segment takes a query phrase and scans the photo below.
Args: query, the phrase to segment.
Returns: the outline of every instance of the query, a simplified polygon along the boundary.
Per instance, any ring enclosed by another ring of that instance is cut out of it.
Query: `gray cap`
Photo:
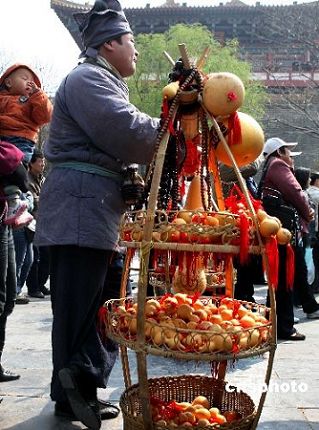
[[[94,6],[90,11],[83,13],[78,13],[72,14],[79,27],[84,48],[80,56],[97,56],[97,50],[104,42],[116,39],[118,37],[124,34],[133,33],[120,4],[118,0],[96,0]]]

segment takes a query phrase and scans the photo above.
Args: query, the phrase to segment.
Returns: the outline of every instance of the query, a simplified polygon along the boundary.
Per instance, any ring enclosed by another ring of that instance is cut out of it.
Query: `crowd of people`
[[[41,87],[40,80],[30,67],[20,64],[10,67],[0,79],[0,130],[1,148],[8,146],[7,161],[11,163],[8,169],[0,171],[2,184],[0,238],[0,362],[4,345],[6,321],[16,303],[28,303],[28,298],[21,292],[26,283],[29,297],[42,298],[50,293],[53,313],[52,336],[53,370],[51,384],[51,398],[55,403],[55,415],[71,420],[79,420],[91,429],[100,429],[101,420],[117,417],[119,411],[116,406],[98,399],[97,388],[105,388],[118,353],[117,345],[98,332],[97,317],[100,307],[108,299],[119,298],[119,278],[123,262],[115,264],[122,252],[118,245],[118,230],[120,219],[126,208],[121,192],[122,174],[130,163],[145,165],[150,163],[155,152],[160,120],[143,113],[130,103],[126,78],[134,74],[138,55],[130,26],[117,0],[97,0],[89,12],[75,14],[84,47],[80,62],[61,83],[55,96],[54,109]],[[319,318],[319,306],[312,294],[318,291],[318,227],[319,173],[309,171],[310,186],[301,186],[295,176],[291,149],[296,145],[273,137],[266,142],[259,190],[262,200],[276,190],[284,201],[296,210],[294,243],[297,265],[294,290],[287,289],[286,283],[285,264],[280,264],[277,293],[278,337],[282,339],[303,340],[305,336],[297,332],[294,326],[293,303],[301,305],[308,318]],[[245,266],[237,264],[238,275],[235,298],[254,301],[254,288]],[[304,250],[311,243],[313,251],[315,274],[312,287],[308,284]],[[42,152],[34,148],[39,127],[49,122],[50,130]],[[247,170],[247,183],[257,195],[257,187],[252,178],[261,168],[259,159],[253,170]],[[16,379],[20,376],[0,367],[0,382]],[[286,259],[285,247],[279,246],[280,262]],[[44,182],[45,158],[50,164],[50,171]],[[263,282],[262,270],[256,274],[255,283]],[[50,291],[45,285],[50,275]]]
[[[51,120],[52,105],[48,97],[41,88],[41,83],[37,75],[29,66],[22,64],[14,64],[5,71],[0,78],[0,135],[2,156],[0,169],[1,183],[0,263],[1,267],[0,282],[0,382],[18,379],[19,375],[4,369],[1,364],[1,359],[5,341],[5,333],[8,315],[12,313],[15,303],[28,303],[29,299],[23,296],[21,292],[34,261],[32,239],[28,232],[36,222],[36,207],[40,192],[35,190],[34,184],[39,180],[44,168],[44,158],[43,154],[35,150],[39,129]],[[31,279],[34,290],[29,290],[29,296],[40,297],[38,287]],[[36,168],[41,159],[41,168]]]

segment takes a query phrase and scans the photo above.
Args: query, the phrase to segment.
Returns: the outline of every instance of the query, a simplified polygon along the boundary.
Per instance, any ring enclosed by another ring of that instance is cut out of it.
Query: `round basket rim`
[[[148,381],[149,387],[152,388],[152,384],[156,385],[158,383],[162,382],[169,386],[173,383],[178,383],[179,380],[193,380],[195,381],[206,380],[211,384],[216,386],[216,388],[225,392],[225,386],[228,384],[224,380],[218,379],[211,376],[204,375],[188,374],[189,375],[164,376],[153,378],[149,378]],[[222,430],[223,429],[241,429],[243,424],[251,422],[255,419],[256,413],[256,407],[251,397],[245,392],[241,390],[239,392],[235,386],[235,391],[228,392],[230,395],[243,397],[250,405],[251,411],[248,415],[243,417],[235,422],[215,425],[214,428]],[[139,398],[139,384],[137,383],[127,388],[121,395],[119,402],[124,420],[128,418],[136,420],[138,415],[133,416],[125,407],[125,399],[129,400],[129,397],[135,395]],[[174,429],[169,425],[161,426],[154,423],[154,428],[161,429]],[[201,430],[213,428],[210,425],[205,427],[195,427]],[[233,427],[235,423],[237,427]]]

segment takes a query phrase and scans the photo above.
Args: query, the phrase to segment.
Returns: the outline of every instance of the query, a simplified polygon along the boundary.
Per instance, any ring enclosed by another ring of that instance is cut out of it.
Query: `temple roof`
[[[257,6],[263,8],[271,8],[276,7],[285,8],[289,8],[297,6],[309,6],[313,5],[317,3],[317,1],[309,2],[308,3],[296,2],[292,5],[293,4],[287,5],[274,6],[261,5],[259,1],[256,1],[256,5],[247,5],[245,1],[237,0],[230,0],[220,1],[219,5],[205,6],[187,6],[187,0],[179,0],[179,4],[174,0],[165,0],[165,2],[160,6],[151,7],[153,9],[157,9],[163,7],[181,7],[189,9],[196,9],[201,8],[210,9],[212,8],[217,9],[222,6],[233,7],[235,8],[244,6],[255,9]],[[59,6],[63,8],[67,8],[79,10],[90,10],[94,2],[93,1],[88,1],[84,3],[77,3],[76,1],[66,0],[51,0],[51,8],[55,9],[55,6]],[[125,8],[126,10],[135,9],[140,9],[142,10],[146,8]],[[148,6],[150,9],[150,3]]]
[[[243,2],[244,1],[237,0],[230,0],[229,2],[225,4],[225,6],[230,7],[241,7],[246,6],[248,5]]]
[[[264,6],[258,0],[254,6],[248,5],[245,0],[220,0],[219,5],[209,6],[187,6],[187,0],[162,0],[162,6],[151,7],[149,2],[144,8],[125,8],[125,12],[134,34],[164,33],[172,26],[182,22],[190,24],[198,23],[209,29],[216,39],[222,43],[228,40],[237,39],[240,47],[240,54],[244,60],[251,62],[254,72],[262,72],[266,70],[273,72],[289,72],[301,69],[304,72],[311,72],[313,65],[316,64],[310,50],[305,48],[303,44],[293,43],[286,33],[279,30],[274,26],[271,35],[268,30],[275,15],[285,23],[286,17],[290,17],[290,24],[296,20],[304,19],[304,27],[307,27],[307,17],[315,14],[318,1],[304,3],[276,6],[272,5]],[[94,0],[80,4],[70,0],[51,0],[51,7],[68,30],[81,50],[83,49],[82,42],[78,27],[73,17],[74,12],[91,10]]]
[[[160,6],[163,7],[175,7],[180,5],[176,3],[175,4],[175,0],[166,0],[166,2],[162,5]]]

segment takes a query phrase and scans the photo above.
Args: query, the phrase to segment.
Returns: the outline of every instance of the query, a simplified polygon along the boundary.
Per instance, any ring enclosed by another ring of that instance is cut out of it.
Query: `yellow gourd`
[[[163,97],[167,97],[169,100],[174,98],[176,95],[179,88],[179,82],[177,81],[173,82],[172,82],[165,86],[162,91]]]
[[[243,104],[245,93],[245,88],[240,78],[232,73],[224,72],[214,73],[209,74],[203,89],[203,104],[210,113],[215,116],[225,116],[233,113]]]
[[[201,184],[200,175],[195,175],[192,180],[189,187],[184,208],[184,209],[191,210],[203,210],[203,204],[201,196]],[[206,200],[206,205],[207,203],[207,192],[204,191],[204,197]]]

